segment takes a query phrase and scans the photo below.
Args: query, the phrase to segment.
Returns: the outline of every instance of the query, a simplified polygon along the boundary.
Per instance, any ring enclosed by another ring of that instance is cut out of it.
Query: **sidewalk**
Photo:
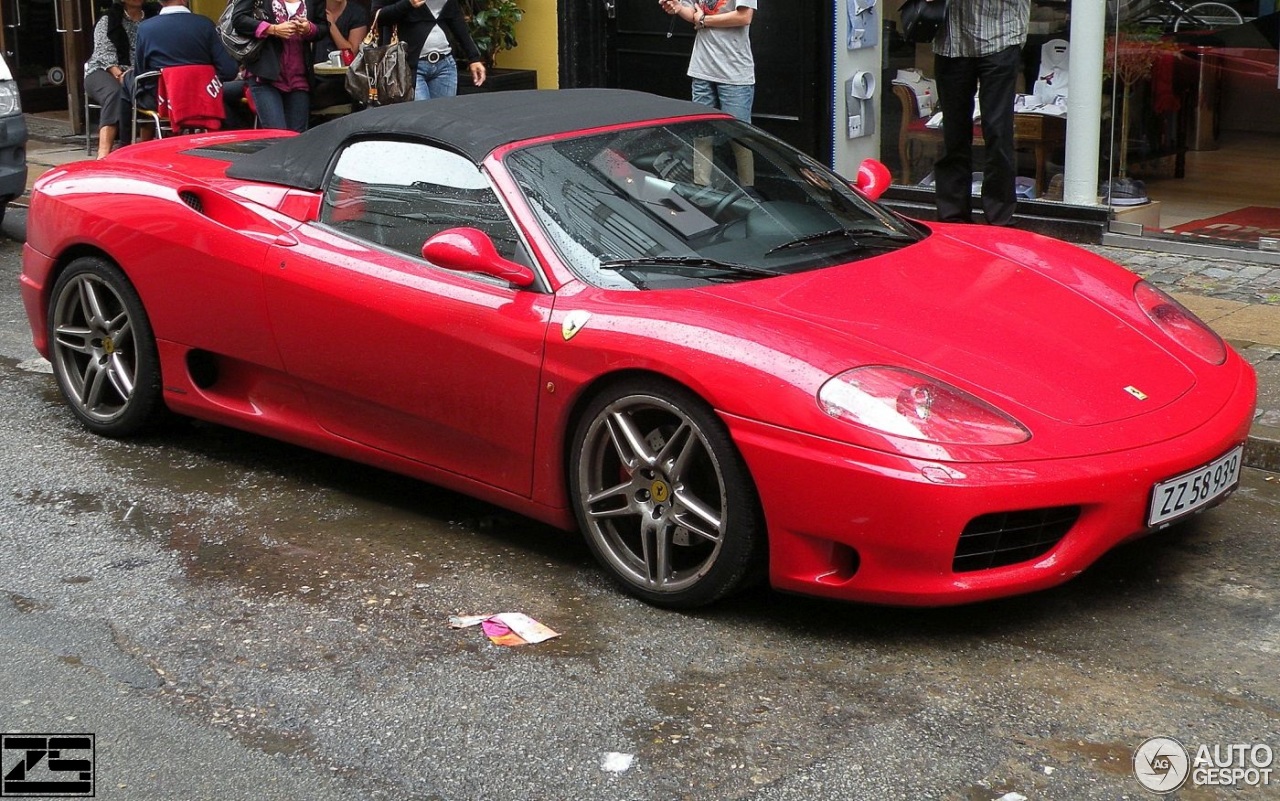
[[[1135,249],[1091,245],[1085,247],[1126,267],[1168,292],[1208,323],[1256,368],[1259,380],[1258,407],[1245,455],[1246,465],[1280,473],[1280,267],[1227,259],[1186,256]],[[32,138],[27,151],[29,170],[28,187],[47,169],[86,157],[83,136],[71,136],[67,128],[28,114]],[[25,197],[13,203],[14,211],[5,222],[6,233],[19,239],[25,229]]]

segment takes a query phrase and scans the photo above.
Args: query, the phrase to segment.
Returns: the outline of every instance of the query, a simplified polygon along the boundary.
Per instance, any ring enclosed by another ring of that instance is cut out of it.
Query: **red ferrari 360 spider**
[[[1078,574],[1117,543],[1161,528],[1224,499],[1237,485],[1256,393],[1252,368],[1171,297],[1122,268],[1072,246],[1015,229],[916,223],[876,204],[874,185],[859,188],[769,135],[702,106],[637,93],[572,90],[465,96],[365,111],[297,135],[271,130],[160,139],[48,172],[33,190],[21,283],[34,337],[70,407],[88,429],[110,437],[134,434],[167,412],[225,424],[419,477],[568,529],[580,528],[604,568],[628,591],[652,603],[682,608],[711,602],[759,578],[784,590],[880,604],[952,604],[1047,588]]]

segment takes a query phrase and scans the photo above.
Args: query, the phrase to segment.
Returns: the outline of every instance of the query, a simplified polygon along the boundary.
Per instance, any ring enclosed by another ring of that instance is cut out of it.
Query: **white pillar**
[[[1106,0],[1072,0],[1070,11],[1070,87],[1067,104],[1067,129],[1065,153],[1064,201],[1076,205],[1097,205],[1100,146],[1103,70],[1106,35]]]

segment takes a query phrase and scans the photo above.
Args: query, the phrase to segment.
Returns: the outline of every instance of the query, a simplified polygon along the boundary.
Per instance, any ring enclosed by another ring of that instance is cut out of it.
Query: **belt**
[[[452,55],[452,51],[432,51],[421,54],[429,63],[434,64],[438,62],[443,58]]]

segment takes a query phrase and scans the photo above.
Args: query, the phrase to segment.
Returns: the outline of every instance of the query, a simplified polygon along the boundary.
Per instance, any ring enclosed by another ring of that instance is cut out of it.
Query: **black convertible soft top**
[[[277,184],[309,190],[319,189],[335,152],[345,141],[369,137],[412,138],[436,141],[479,163],[496,148],[512,142],[582,129],[698,114],[717,113],[706,106],[635,91],[607,89],[567,89],[488,92],[400,104],[367,110],[337,119],[239,158],[225,171],[229,177]]]

